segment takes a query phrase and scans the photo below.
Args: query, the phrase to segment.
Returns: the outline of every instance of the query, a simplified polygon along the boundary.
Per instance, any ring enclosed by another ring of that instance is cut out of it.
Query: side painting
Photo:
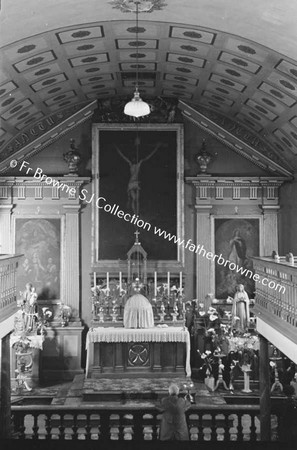
[[[17,276],[17,292],[24,290],[26,283],[31,282],[35,288],[40,300],[60,299],[60,278],[61,254],[60,250],[61,232],[61,223],[60,219],[24,218],[16,218],[15,225],[15,253],[24,255],[20,264]]]
[[[224,218],[215,220],[215,252],[218,256],[221,254],[224,259],[236,264],[239,271],[229,269],[228,265],[223,265],[215,264],[215,275],[216,297],[221,299],[225,299],[229,296],[234,296],[237,284],[243,284],[249,297],[254,297],[255,283],[252,277],[243,275],[248,269],[254,273],[253,266],[252,256],[259,256],[259,219],[246,218],[230,219]]]

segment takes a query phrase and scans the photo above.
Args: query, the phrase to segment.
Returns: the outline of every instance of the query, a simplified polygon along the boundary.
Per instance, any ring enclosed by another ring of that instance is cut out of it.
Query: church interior
[[[2,1],[0,7],[1,33],[0,93],[1,111],[0,144],[0,345],[1,376],[0,437],[11,441],[88,441],[110,445],[139,443],[155,445],[160,440],[161,404],[173,382],[179,389],[179,396],[192,404],[186,413],[188,440],[194,445],[238,444],[255,445],[268,442],[271,447],[297,444],[297,244],[294,230],[297,225],[297,159],[297,103],[296,2],[282,0],[239,2],[235,0],[166,0],[53,0],[43,3],[33,0]]]

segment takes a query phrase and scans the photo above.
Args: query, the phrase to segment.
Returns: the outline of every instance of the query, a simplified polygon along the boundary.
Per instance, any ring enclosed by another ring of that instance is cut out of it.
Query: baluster
[[[203,413],[199,413],[198,430],[198,441],[204,441],[203,423]]]
[[[237,431],[237,441],[238,441],[242,442],[243,440],[243,434],[242,430],[243,432],[242,419],[242,415],[241,413],[237,413],[238,420]]]
[[[124,440],[124,421],[123,414],[119,414],[119,428],[118,439],[120,440]]]
[[[38,435],[39,426],[38,425],[38,413],[35,413],[34,416],[34,424],[32,428],[33,432],[33,436],[32,439],[33,439],[37,440],[39,436]]]
[[[78,438],[78,434],[77,430],[78,431],[77,419],[77,415],[78,414],[74,413],[73,418],[73,423],[72,428],[73,432],[72,436],[72,440],[77,440]]]
[[[142,418],[143,416],[141,412],[134,412],[133,415],[134,427],[133,425],[134,435],[134,440],[142,440],[144,439],[142,423]]]
[[[212,413],[211,416],[211,441],[217,441],[216,424],[216,413]]]
[[[157,440],[158,438],[158,422],[157,417],[158,413],[153,413],[152,431],[152,440]]]
[[[60,424],[58,428],[59,428],[59,440],[65,440],[65,432],[64,419],[64,415],[62,412],[60,415]]]
[[[230,414],[226,413],[224,415],[224,441],[226,442],[230,442],[230,436],[229,419],[229,415]]]
[[[100,440],[104,440],[105,441],[110,439],[110,416],[108,412],[104,413],[101,412],[100,415],[100,437],[99,435]]]
[[[46,433],[46,440],[50,440],[52,438],[51,431],[52,430],[51,423],[51,415],[52,414],[48,413],[46,415],[46,422],[45,420],[46,427],[45,425]]]
[[[86,415],[86,424],[85,428],[86,432],[86,440],[90,440],[91,438],[91,428],[90,419],[90,415],[88,412]]]
[[[25,428],[26,430],[25,423],[25,415],[24,413],[20,413],[18,421],[18,425],[19,439],[25,439]]]
[[[251,418],[250,435],[250,441],[256,441],[257,437],[256,431],[255,418],[255,414],[251,413],[250,414]]]
[[[276,438],[277,440],[281,440],[282,436],[282,416],[279,412],[275,414],[277,418],[277,428],[276,432],[277,434]]]

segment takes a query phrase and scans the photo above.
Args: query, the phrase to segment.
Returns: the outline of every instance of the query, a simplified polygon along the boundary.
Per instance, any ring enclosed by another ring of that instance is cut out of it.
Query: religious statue
[[[243,332],[247,330],[249,323],[250,318],[249,307],[249,298],[242,284],[239,284],[236,288],[236,292],[234,298],[231,314],[232,314],[232,326],[239,331]]]
[[[146,157],[139,160],[136,157],[131,160],[125,156],[115,143],[114,146],[121,157],[123,159],[129,164],[130,170],[130,178],[128,184],[127,190],[128,198],[128,203],[127,207],[130,208],[136,215],[138,212],[139,198],[141,186],[140,185],[139,176],[140,170],[142,163],[150,159],[156,152],[162,144],[158,142],[153,151]],[[136,138],[136,146],[138,149],[139,143],[139,138]]]
[[[22,299],[22,314],[23,314],[25,330],[29,332],[33,330],[35,319],[37,307],[37,294],[35,290],[35,287],[31,284],[33,283],[27,283],[25,287],[26,288],[24,292],[20,292]]]

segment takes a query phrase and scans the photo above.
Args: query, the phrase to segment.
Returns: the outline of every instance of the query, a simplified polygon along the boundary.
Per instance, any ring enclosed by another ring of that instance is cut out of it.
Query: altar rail
[[[28,407],[20,406],[12,406],[13,439],[56,440],[94,440],[105,441],[114,440],[153,441],[158,439],[161,413],[156,407],[137,408],[136,406],[124,407],[113,407],[106,405],[104,409],[96,406],[74,407],[62,405],[48,406],[33,405]],[[239,441],[260,441],[259,419],[259,406],[253,405],[218,405],[200,406],[194,405],[186,412],[187,422],[191,441]],[[272,440],[278,440],[280,429],[280,414],[277,410],[271,415],[272,427]]]
[[[277,330],[297,345],[297,335],[296,331],[297,323],[297,265],[292,265],[281,258],[281,262],[277,262],[271,258],[261,257],[253,257],[255,272],[260,276],[261,280],[264,278],[268,279],[271,286],[263,285],[261,281],[256,283],[256,288],[255,305],[254,310],[256,314],[261,314],[261,317]]]
[[[0,255],[0,322],[2,322],[12,315],[17,311],[16,292],[16,272],[20,256],[16,255]]]

